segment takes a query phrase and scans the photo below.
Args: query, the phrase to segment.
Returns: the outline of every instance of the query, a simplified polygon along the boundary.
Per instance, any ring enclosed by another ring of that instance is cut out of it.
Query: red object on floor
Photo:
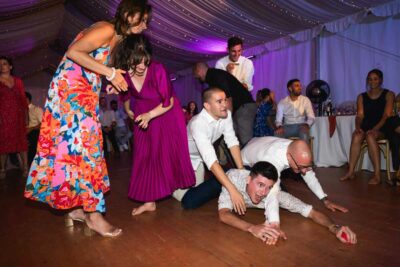
[[[342,232],[341,235],[341,237],[347,241],[348,242],[349,242],[347,234],[344,232]]]

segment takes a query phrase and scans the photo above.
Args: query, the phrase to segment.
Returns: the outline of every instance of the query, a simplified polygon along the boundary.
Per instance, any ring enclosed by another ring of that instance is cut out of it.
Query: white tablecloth
[[[355,115],[350,116],[336,116],[336,129],[332,137],[329,136],[329,122],[328,117],[317,117],[311,129],[311,134],[314,138],[313,150],[315,163],[318,167],[341,166],[348,162],[351,143],[352,134],[355,128]],[[368,152],[365,152],[362,168],[372,171],[373,167],[368,155]],[[386,162],[381,152],[381,169],[386,170]],[[391,162],[390,165],[392,169]]]

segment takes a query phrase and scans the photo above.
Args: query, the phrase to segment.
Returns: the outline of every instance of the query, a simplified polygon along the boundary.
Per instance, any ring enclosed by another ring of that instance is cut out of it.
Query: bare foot
[[[342,178],[341,176],[340,181],[342,181],[351,180],[355,178],[355,174],[353,173],[347,172],[349,173],[346,173]]]
[[[122,230],[116,227],[112,226],[109,222],[105,220],[102,214],[98,212],[92,212],[87,215],[85,220],[86,222],[87,227],[92,231],[94,231],[104,237],[115,237],[121,234]]]
[[[132,215],[134,216],[144,213],[142,212],[150,211],[154,211],[156,210],[156,206],[155,202],[147,202],[137,208],[134,208],[132,211]]]
[[[372,185],[376,185],[381,183],[381,178],[378,176],[374,176],[369,180],[368,184]]]

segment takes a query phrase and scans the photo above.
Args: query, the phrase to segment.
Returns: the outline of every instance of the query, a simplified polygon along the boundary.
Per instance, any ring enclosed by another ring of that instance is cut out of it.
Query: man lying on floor
[[[286,240],[286,236],[279,226],[279,221],[272,221],[267,217],[268,211],[271,207],[271,201],[274,201],[269,193],[278,179],[277,169],[269,162],[260,161],[253,165],[251,171],[239,169],[232,169],[227,172],[228,177],[242,195],[248,208],[256,208],[265,209],[266,222],[256,225],[252,224],[240,218],[232,212],[233,206],[228,191],[223,187],[218,201],[219,217],[221,221],[240,230],[249,232],[269,245],[275,245],[280,237]],[[300,213],[304,216],[325,227],[338,238],[341,242],[349,244],[357,244],[356,234],[348,227],[335,224],[330,218],[286,192],[280,191],[277,194],[280,207],[287,209],[292,212]]]

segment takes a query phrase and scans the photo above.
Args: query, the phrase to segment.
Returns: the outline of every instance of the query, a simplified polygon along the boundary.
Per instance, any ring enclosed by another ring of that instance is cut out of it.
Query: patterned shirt
[[[280,207],[288,210],[291,212],[298,213],[307,218],[312,210],[312,206],[305,203],[288,193],[287,192],[279,191],[275,197],[270,191],[268,195],[258,204],[254,204],[251,199],[246,190],[247,184],[247,178],[251,172],[247,170],[232,169],[227,172],[227,176],[237,189],[242,195],[244,199],[246,207],[251,208],[265,209],[264,213],[265,215],[266,221],[273,222],[279,222],[279,216],[277,221],[275,217],[271,216],[271,211],[275,208],[274,204],[278,203],[278,207]],[[218,202],[218,209],[228,209],[232,211],[233,207],[229,192],[227,191],[225,187],[222,187]]]
[[[264,198],[260,203],[254,204],[251,199],[246,190],[247,184],[247,178],[251,172],[247,170],[237,169],[232,169],[227,172],[227,175],[230,180],[235,186],[237,190],[241,193],[244,199],[246,207],[251,208],[257,208],[264,209],[266,205],[266,201],[268,197]],[[233,211],[233,207],[229,192],[228,193],[227,189],[223,186],[218,200],[218,209],[220,210],[225,208]]]

